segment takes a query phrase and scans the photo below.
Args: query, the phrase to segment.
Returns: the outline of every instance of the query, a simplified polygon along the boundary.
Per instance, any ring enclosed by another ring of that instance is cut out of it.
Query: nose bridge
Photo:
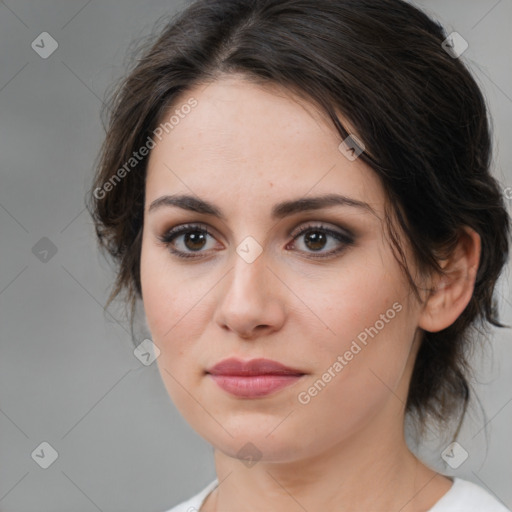
[[[215,322],[223,328],[234,331],[244,338],[256,336],[261,331],[261,327],[266,327],[265,332],[278,330],[284,321],[284,308],[271,289],[273,276],[271,271],[267,267],[268,261],[265,251],[261,252],[253,261],[245,256],[252,253],[250,244],[248,253],[243,251],[239,253],[240,249],[246,249],[242,241],[234,257],[234,262],[222,290],[215,316]]]
[[[257,300],[267,293],[266,286],[268,279],[267,257],[265,252],[261,247],[260,252],[256,257],[256,249],[248,239],[239,244],[235,258],[229,281],[229,292],[239,298],[249,302],[253,302]]]
[[[248,201],[244,205],[240,205],[240,210],[244,212],[239,217],[234,228],[239,237],[239,242],[235,247],[235,254],[233,254],[233,267],[230,278],[230,287],[236,293],[240,293],[246,294],[251,292],[251,286],[253,289],[253,296],[263,291],[266,280],[266,275],[269,271],[266,267],[268,260],[268,245],[264,240],[265,236],[265,225],[259,218],[255,210]],[[260,227],[263,223],[263,229]]]

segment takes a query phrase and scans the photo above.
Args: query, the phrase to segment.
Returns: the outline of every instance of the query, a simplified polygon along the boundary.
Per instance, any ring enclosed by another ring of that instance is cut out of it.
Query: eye
[[[200,253],[202,249],[207,247],[208,237],[213,237],[203,225],[193,224],[188,224],[186,225],[179,226],[168,231],[158,239],[166,246],[167,246],[171,253],[182,258],[195,258],[200,256],[200,254],[196,256],[194,253]],[[180,244],[180,238],[182,238],[181,243],[186,250],[180,249],[176,249],[175,246]],[[187,253],[186,249],[192,251]],[[175,243],[177,239],[179,243]]]
[[[298,239],[302,239],[306,250],[301,252],[307,252],[314,258],[326,258],[342,252],[348,246],[353,245],[354,241],[353,236],[342,231],[335,230],[321,224],[319,225],[308,225],[301,228],[298,232],[294,234],[294,242]],[[323,252],[320,252],[327,246],[331,245],[331,249]],[[295,247],[295,242],[291,244]]]

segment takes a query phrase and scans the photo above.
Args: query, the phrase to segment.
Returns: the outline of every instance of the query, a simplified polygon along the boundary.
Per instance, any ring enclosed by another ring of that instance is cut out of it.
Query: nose
[[[261,336],[266,336],[280,329],[285,321],[284,286],[269,267],[264,252],[254,261],[249,263],[239,256],[235,255],[235,262],[233,267],[229,272],[219,290],[220,296],[213,320],[223,329],[237,334],[242,339],[255,339]]]

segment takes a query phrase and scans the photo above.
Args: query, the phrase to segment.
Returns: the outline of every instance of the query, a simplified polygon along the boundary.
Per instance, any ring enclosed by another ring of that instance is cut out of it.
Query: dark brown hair
[[[413,6],[401,0],[197,0],[170,21],[141,48],[126,76],[110,96],[108,126],[88,204],[100,244],[116,262],[117,278],[106,307],[123,291],[131,305],[132,335],[135,304],[141,296],[140,259],[147,157],[106,190],[105,185],[123,167],[137,149],[145,145],[177,96],[198,84],[211,82],[222,75],[235,73],[257,82],[281,85],[311,101],[327,114],[344,140],[349,134],[335,112],[342,112],[367,150],[360,156],[382,180],[387,200],[386,222],[395,255],[418,298],[418,290],[411,276],[399,240],[399,229],[407,236],[420,272],[441,271],[437,258],[453,249],[464,225],[472,228],[481,236],[482,252],[473,295],[466,309],[452,325],[438,333],[424,332],[411,380],[406,410],[424,422],[428,415],[443,421],[462,408],[465,412],[469,397],[467,351],[480,327],[506,327],[499,322],[492,294],[509,252],[510,223],[499,184],[490,174],[491,146],[488,114],[482,93],[460,58],[453,58],[441,46],[447,35],[441,25]]]

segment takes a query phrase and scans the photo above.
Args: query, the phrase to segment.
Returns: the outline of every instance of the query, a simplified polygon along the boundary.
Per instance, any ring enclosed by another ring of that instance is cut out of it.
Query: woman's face
[[[201,436],[227,455],[241,458],[248,449],[267,461],[291,461],[318,454],[361,433],[379,432],[379,437],[400,429],[416,345],[420,307],[414,300],[384,232],[384,191],[375,173],[360,159],[347,158],[339,148],[341,138],[316,109],[281,90],[265,88],[231,77],[185,92],[173,108],[179,112],[151,152],[147,174],[141,266],[143,303],[152,339],[161,352],[157,360],[162,379],[179,412]],[[224,378],[247,395],[234,394],[219,385],[220,378],[207,373],[216,363],[232,357],[245,361],[264,357],[297,370],[302,376]],[[185,195],[212,205],[222,216],[189,210],[192,200],[177,206],[161,197]],[[353,202],[323,204],[317,199],[329,195],[344,196]],[[192,224],[166,244],[161,240],[170,230]],[[265,386],[284,382],[285,386],[270,391]]]

